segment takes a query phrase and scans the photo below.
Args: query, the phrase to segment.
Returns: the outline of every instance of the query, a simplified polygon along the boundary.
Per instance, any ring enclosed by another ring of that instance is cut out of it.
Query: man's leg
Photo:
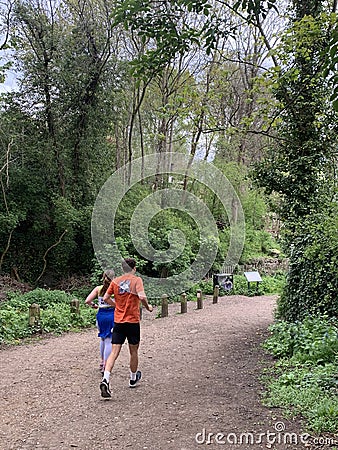
[[[104,374],[104,378],[109,382],[109,380],[110,374],[114,366],[115,362],[119,355],[122,347],[122,344],[112,344],[112,349],[110,354],[106,362]]]
[[[110,374],[115,362],[119,355],[121,350],[122,344],[112,344],[112,351],[107,360],[106,365],[103,376],[103,378],[100,384],[101,396],[104,398],[111,398],[111,393],[109,385]]]
[[[137,372],[138,364],[138,352],[139,344],[134,345],[130,344],[129,343],[130,361],[130,370],[132,373],[136,373]]]
[[[141,378],[141,371],[137,370],[138,366],[138,354],[139,344],[129,344],[130,358],[130,374],[129,387],[133,388]]]

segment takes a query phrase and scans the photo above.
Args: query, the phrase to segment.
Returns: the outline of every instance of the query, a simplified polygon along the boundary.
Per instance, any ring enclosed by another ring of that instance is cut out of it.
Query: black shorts
[[[114,326],[112,336],[112,344],[123,344],[127,338],[129,344],[133,345],[137,345],[140,341],[140,323],[131,323],[125,322],[123,323],[114,323]]]

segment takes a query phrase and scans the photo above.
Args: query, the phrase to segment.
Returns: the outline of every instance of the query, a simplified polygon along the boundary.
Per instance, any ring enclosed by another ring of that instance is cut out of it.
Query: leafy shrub
[[[25,310],[25,312],[18,313],[18,310],[10,306],[0,309],[0,343],[10,341],[14,341],[20,339],[25,338],[31,335],[31,331],[28,326],[28,309]]]
[[[91,308],[89,308],[84,304],[84,300],[80,301],[79,316],[71,312],[70,303],[72,296],[62,291],[48,291],[41,289],[36,289],[25,294],[12,293],[8,295],[8,299],[0,304],[0,342],[14,342],[24,338],[30,337],[42,332],[59,334],[70,330],[74,330],[95,325],[96,312]],[[40,307],[40,321],[38,326],[30,326],[28,314],[30,305],[36,302]]]
[[[327,364],[323,366],[306,365],[300,366],[299,365],[286,367],[284,360],[284,372],[278,378],[270,377],[267,391],[263,403],[270,407],[283,407],[288,416],[301,415],[307,420],[307,427],[316,432],[336,432],[338,424],[338,399],[336,387],[337,387],[337,364]],[[323,386],[323,380],[330,380],[330,385]]]
[[[13,298],[12,300],[14,303],[18,301],[23,303],[25,305],[30,305],[34,303],[38,304],[41,309],[45,309],[54,304],[69,303],[71,298],[71,296],[63,291],[55,290],[45,290],[41,288],[38,288],[26,293],[21,296]]]
[[[278,321],[269,328],[273,335],[265,342],[264,346],[269,352],[278,357],[294,357],[300,361],[306,361],[310,360],[317,363],[330,362],[334,357],[338,355],[338,330],[326,316],[320,317],[308,317],[302,322],[290,323],[283,321]]]
[[[278,317],[293,322],[305,318],[306,314],[325,314],[332,318],[338,315],[338,286],[336,270],[338,258],[338,236],[337,232],[338,222],[338,216],[337,205],[332,207],[333,211],[325,211],[325,217],[311,215],[311,219],[302,221],[299,225],[298,236],[293,237],[293,248],[289,262],[289,271],[285,288],[278,302]]]
[[[290,323],[280,320],[270,327],[272,335],[264,343],[264,348],[272,354],[280,359],[274,366],[267,380],[267,391],[263,402],[269,406],[282,407],[290,415],[301,415],[306,418],[308,427],[316,432],[335,432],[338,427],[338,334],[338,330],[332,321],[325,316],[319,317],[308,317],[301,322]]]
[[[72,327],[71,320],[71,314],[69,305],[63,304],[54,304],[53,306],[41,311],[41,327],[43,331],[48,333],[52,332],[56,334],[59,334],[65,331],[69,331]]]

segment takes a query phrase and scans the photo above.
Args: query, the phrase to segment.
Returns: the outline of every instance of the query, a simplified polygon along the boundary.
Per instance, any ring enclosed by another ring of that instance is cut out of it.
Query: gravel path
[[[127,345],[123,347],[111,378],[112,400],[100,399],[99,346],[96,329],[43,340],[37,343],[1,350],[0,385],[0,450],[30,450],[34,449],[61,450],[76,448],[82,450],[117,449],[182,450],[203,449],[254,450],[270,448],[275,450],[298,449],[328,449],[332,447],[301,443],[299,424],[281,418],[280,413],[262,406],[260,400],[262,389],[258,378],[264,365],[270,364],[271,360],[259,347],[267,335],[267,327],[272,321],[276,297],[260,297],[233,296],[220,298],[218,304],[212,304],[211,298],[205,299],[203,310],[196,310],[196,303],[188,302],[188,314],[179,314],[180,304],[169,305],[169,318],[157,319],[156,309],[152,314],[144,311],[141,327],[140,368],[144,376],[136,389],[128,388],[129,367]],[[294,433],[293,437],[298,443],[289,444],[287,433]]]

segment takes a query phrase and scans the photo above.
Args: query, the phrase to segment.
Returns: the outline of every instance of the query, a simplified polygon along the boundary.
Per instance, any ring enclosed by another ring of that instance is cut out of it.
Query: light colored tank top
[[[102,291],[103,285],[99,287],[98,292],[99,292],[98,299],[98,306],[100,309],[103,308],[113,308],[112,305],[109,304],[105,302],[104,303],[103,296],[100,295],[101,291]]]

